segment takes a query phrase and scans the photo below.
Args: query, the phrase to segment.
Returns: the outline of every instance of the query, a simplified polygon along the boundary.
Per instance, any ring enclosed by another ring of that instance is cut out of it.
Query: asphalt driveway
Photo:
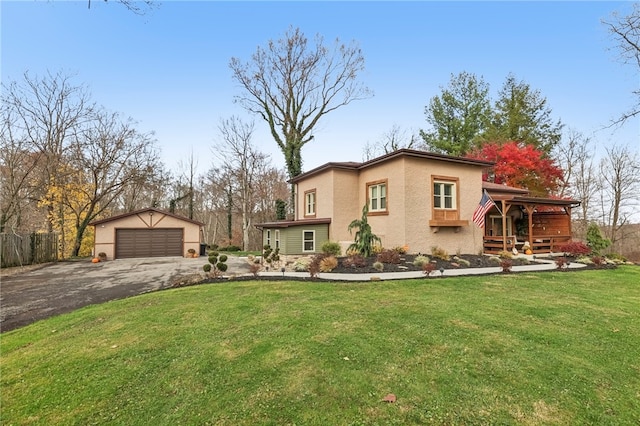
[[[0,281],[0,331],[5,332],[56,315],[72,311],[85,306],[128,297],[169,287],[176,278],[202,272],[202,266],[207,262],[206,258],[188,258],[170,257],[164,258],[125,259],[94,264],[87,260],[55,263],[29,271],[2,277]],[[248,265],[245,260],[230,256],[227,262],[229,266],[228,273],[242,273],[247,272]]]

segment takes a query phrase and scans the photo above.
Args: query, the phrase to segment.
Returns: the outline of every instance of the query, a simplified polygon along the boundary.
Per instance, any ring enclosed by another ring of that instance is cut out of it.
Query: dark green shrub
[[[218,251],[231,252],[236,252],[241,250],[241,248],[237,246],[233,245],[230,245],[226,247],[219,247]]]
[[[279,254],[279,248],[276,248],[274,251],[269,245],[265,245],[264,248],[263,255],[263,259],[266,263],[270,264],[279,262],[280,259]]]
[[[602,251],[609,247],[611,245],[611,241],[609,239],[605,239],[602,235],[600,229],[598,225],[593,223],[588,226],[586,238],[587,244],[591,250],[592,254],[596,256],[600,256]]]
[[[203,269],[207,273],[211,273],[217,277],[221,272],[225,272],[229,266],[225,263],[228,257],[225,255],[219,255],[219,253],[215,251],[210,251],[208,259],[209,263],[204,265]]]
[[[321,249],[321,250],[324,254],[336,256],[340,256],[341,254],[341,247],[339,243],[337,242],[327,241],[322,244]]]
[[[280,199],[276,199],[275,203],[276,207],[276,220],[285,220],[286,218],[286,203],[284,200]]]

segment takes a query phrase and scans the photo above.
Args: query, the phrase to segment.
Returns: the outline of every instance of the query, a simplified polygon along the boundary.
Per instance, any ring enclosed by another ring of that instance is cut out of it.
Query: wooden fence
[[[16,234],[12,233],[2,233],[0,236],[0,263],[2,268],[15,266],[19,266],[57,261],[58,259],[58,234],[54,233],[20,233]]]

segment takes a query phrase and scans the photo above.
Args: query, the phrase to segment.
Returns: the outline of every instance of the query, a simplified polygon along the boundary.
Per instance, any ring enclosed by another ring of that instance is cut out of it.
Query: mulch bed
[[[173,287],[179,287],[196,284],[219,283],[224,283],[232,281],[251,281],[255,280],[266,281],[281,281],[285,279],[291,281],[318,282],[332,282],[328,276],[333,273],[354,274],[417,271],[423,271],[422,267],[416,266],[412,263],[418,255],[406,254],[401,256],[401,262],[397,264],[385,263],[383,271],[376,270],[373,265],[377,260],[375,256],[365,258],[367,265],[360,267],[347,267],[342,264],[345,257],[339,257],[338,266],[329,273],[322,273],[323,278],[311,277],[299,277],[261,276],[246,275],[227,277],[209,278],[201,281],[186,283],[174,283]],[[500,264],[490,259],[490,256],[482,255],[459,255],[453,256],[447,261],[427,255],[435,267],[432,276],[438,276],[441,268],[445,270],[458,269],[500,267]],[[562,271],[578,271],[596,269],[611,269],[617,267],[611,264],[599,265],[590,265],[577,269],[562,269]],[[541,262],[524,258],[513,258],[512,266],[540,264]],[[563,257],[570,262],[575,262],[575,257]],[[469,266],[457,259],[463,259],[469,262]],[[546,259],[555,260],[557,259],[550,257]],[[557,268],[550,271],[557,271]]]
[[[423,270],[421,266],[416,266],[412,263],[418,255],[405,254],[400,256],[401,262],[398,264],[385,263],[382,271],[376,270],[372,265],[377,261],[375,256],[366,258],[366,266],[360,267],[344,267],[343,262],[344,258],[339,258],[339,266],[333,270],[332,273],[371,273],[390,272],[419,271]],[[470,255],[469,254],[456,256],[451,256],[450,260],[446,261],[432,256],[428,256],[437,271],[442,268],[446,270],[455,269],[480,268],[489,267],[496,267],[501,265],[491,260],[489,256],[481,255]],[[519,258],[512,259],[513,266],[538,263]],[[468,267],[465,262],[457,260],[462,259],[470,262]]]

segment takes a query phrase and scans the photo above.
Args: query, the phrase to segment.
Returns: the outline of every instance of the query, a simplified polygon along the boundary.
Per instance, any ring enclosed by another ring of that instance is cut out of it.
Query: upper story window
[[[367,183],[368,199],[368,207],[370,213],[387,213],[387,179],[382,181],[378,181]]]
[[[305,201],[305,205],[304,216],[307,217],[315,217],[316,213],[316,189],[305,191],[305,195],[304,197]]]
[[[457,209],[457,193],[456,182],[448,181],[435,180],[433,184],[433,205],[435,209],[446,209],[453,210]]]
[[[432,227],[450,226],[459,227],[468,225],[468,221],[460,218],[460,191],[459,178],[455,177],[432,175],[431,178],[433,201],[431,219],[429,223]]]

